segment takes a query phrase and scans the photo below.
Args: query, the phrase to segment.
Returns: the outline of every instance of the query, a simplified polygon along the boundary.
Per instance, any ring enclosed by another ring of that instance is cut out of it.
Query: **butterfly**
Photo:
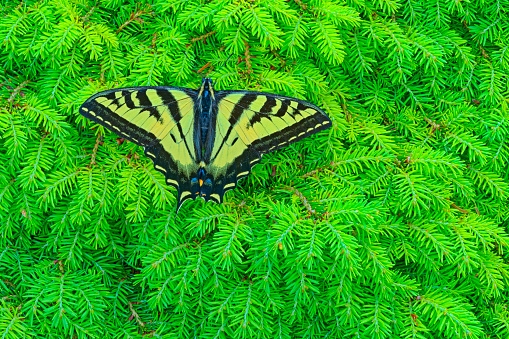
[[[144,148],[145,155],[153,161],[155,169],[164,175],[166,183],[177,189],[177,213],[185,200],[200,197],[207,201],[222,203],[225,192],[236,187],[238,180],[249,175],[253,166],[260,162],[262,156],[330,127],[331,121],[327,114],[317,106],[303,100],[274,94],[251,91],[235,90],[214,91],[212,79],[203,78],[201,85],[197,90],[186,88],[166,86],[151,86],[110,89],[93,95],[80,106],[79,113],[124,138]]]

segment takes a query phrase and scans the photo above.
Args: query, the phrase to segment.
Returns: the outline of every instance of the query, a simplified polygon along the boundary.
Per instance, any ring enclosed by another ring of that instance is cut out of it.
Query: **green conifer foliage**
[[[509,148],[509,0],[379,0],[375,1],[301,0],[0,0],[0,338],[486,338],[509,338],[508,284]],[[175,220],[175,191],[167,185],[140,148],[78,115],[78,108],[90,95],[105,89],[126,86],[167,85],[197,88],[204,74],[215,80],[215,88],[267,91],[302,98],[321,106],[333,120],[333,128],[267,156],[220,204],[186,201]]]

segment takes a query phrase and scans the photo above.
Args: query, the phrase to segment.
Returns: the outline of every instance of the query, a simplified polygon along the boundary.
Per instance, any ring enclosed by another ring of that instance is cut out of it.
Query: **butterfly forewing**
[[[145,153],[154,163],[155,169],[163,173],[168,184],[178,189],[179,197],[187,194],[191,173],[196,172],[198,167],[196,157],[193,137],[194,115],[194,104],[197,92],[186,88],[166,87],[135,87],[108,90],[96,94],[89,98],[80,108],[80,113],[110,130],[140,146],[144,147]]]

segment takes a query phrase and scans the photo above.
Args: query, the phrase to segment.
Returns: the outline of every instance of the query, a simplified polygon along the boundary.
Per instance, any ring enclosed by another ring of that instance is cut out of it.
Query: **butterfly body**
[[[153,86],[111,89],[92,95],[80,108],[80,113],[110,130],[144,148],[145,155],[153,161],[155,169],[164,174],[166,183],[178,189],[177,211],[185,200],[198,197],[221,204],[225,192],[235,187],[239,179],[248,175],[254,165],[260,162],[262,155],[271,152],[329,127],[331,122],[329,118],[320,108],[303,100],[267,93],[244,91],[214,91],[211,79],[204,78],[198,90],[166,86]]]

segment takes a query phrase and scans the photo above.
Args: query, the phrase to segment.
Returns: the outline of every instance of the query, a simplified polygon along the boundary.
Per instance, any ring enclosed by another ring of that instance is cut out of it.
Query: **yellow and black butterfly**
[[[239,90],[214,91],[212,81],[208,78],[203,78],[201,86],[198,90],[166,86],[154,86],[111,89],[95,94],[84,102],[78,111],[85,117],[100,124],[124,138],[144,148],[145,155],[153,161],[155,169],[164,174],[166,183],[176,188],[178,192],[177,212],[185,200],[200,197],[220,204],[226,191],[235,188],[239,179],[248,175],[254,165],[260,162],[262,155],[298,141],[305,137],[330,127],[331,121],[325,112],[314,104],[298,99],[274,94]]]

